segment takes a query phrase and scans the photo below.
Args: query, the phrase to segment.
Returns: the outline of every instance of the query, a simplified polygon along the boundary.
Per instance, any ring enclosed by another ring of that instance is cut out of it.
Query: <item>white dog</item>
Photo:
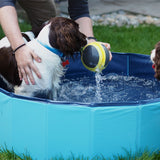
[[[15,56],[6,37],[0,41],[0,74],[4,81],[7,82],[7,85],[13,87],[15,93],[19,95],[44,98],[55,99],[57,91],[59,87],[60,79],[64,74],[64,68],[62,65],[62,59],[65,57],[73,56],[73,54],[81,49],[86,43],[86,36],[79,31],[79,27],[77,23],[70,19],[61,17],[57,17],[51,19],[46,26],[45,25],[38,35],[38,37],[34,39],[34,35],[30,32],[26,33],[32,40],[25,44],[34,50],[34,51],[42,60],[41,64],[34,61],[42,76],[41,80],[36,76],[34,72],[33,73],[34,78],[36,83],[35,85],[29,84],[31,85],[26,85],[25,82],[20,80],[18,74],[17,64],[15,58]]]

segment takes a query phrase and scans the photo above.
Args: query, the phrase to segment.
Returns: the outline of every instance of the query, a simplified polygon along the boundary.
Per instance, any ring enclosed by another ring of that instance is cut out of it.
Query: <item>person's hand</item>
[[[41,61],[40,57],[37,56],[37,53],[36,55],[32,49],[31,49],[26,45],[16,51],[15,56],[17,63],[18,68],[19,76],[21,80],[24,79],[25,83],[28,84],[29,84],[28,77],[30,81],[34,86],[35,82],[34,78],[32,72],[33,70],[39,79],[40,77],[41,79],[41,75],[38,69],[34,63],[33,64],[33,59],[40,63]]]
[[[105,46],[107,46],[105,47],[109,50],[110,58],[110,62],[112,59],[112,55],[110,50],[111,48],[109,43],[99,42],[101,43]]]

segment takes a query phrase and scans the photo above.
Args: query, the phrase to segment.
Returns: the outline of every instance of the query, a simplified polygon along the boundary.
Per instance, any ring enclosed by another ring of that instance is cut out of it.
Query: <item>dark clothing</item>
[[[89,11],[88,4],[88,0],[68,0],[68,4],[69,8],[68,6],[68,11],[70,15],[71,19],[75,20],[82,17],[89,17]]]
[[[16,0],[1,0],[0,3],[0,8],[6,6],[15,6],[15,4]]]
[[[82,17],[89,17],[88,1],[89,0],[68,0],[68,11],[72,20],[73,19],[75,20]],[[0,0],[0,7],[7,6],[15,6],[15,4],[16,0]],[[22,2],[23,2],[23,0],[19,0]]]

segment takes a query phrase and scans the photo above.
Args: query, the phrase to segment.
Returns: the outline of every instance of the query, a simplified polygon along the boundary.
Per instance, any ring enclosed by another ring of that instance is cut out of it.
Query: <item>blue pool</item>
[[[154,79],[154,73],[149,56],[145,55],[128,53],[113,53],[113,58],[106,69],[99,76],[85,69],[78,56],[74,61],[70,60],[70,64],[65,76],[62,80],[61,88],[57,101],[53,101],[46,99],[24,97],[15,95],[0,88],[0,145],[6,145],[10,150],[12,146],[17,153],[30,153],[31,157],[44,160],[58,155],[66,157],[73,155],[77,156],[81,155],[91,157],[102,154],[103,156],[108,157],[119,154],[125,154],[126,150],[134,152],[146,149],[150,151],[160,150],[160,83]]]

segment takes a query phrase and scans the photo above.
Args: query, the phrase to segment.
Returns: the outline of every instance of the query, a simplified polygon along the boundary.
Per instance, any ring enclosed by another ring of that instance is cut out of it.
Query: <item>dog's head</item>
[[[76,52],[80,51],[81,48],[87,44],[86,37],[86,36],[79,31],[79,25],[74,21],[70,19],[62,17],[54,17],[56,18],[52,18],[48,23],[50,23],[49,40],[50,45],[55,48],[59,49],[65,56],[73,56],[74,52]]]
[[[151,56],[151,60],[153,63],[153,67],[155,71],[155,75],[154,75],[157,80],[160,80],[160,43],[159,41],[156,45],[154,50],[152,50],[151,54],[150,58]]]

